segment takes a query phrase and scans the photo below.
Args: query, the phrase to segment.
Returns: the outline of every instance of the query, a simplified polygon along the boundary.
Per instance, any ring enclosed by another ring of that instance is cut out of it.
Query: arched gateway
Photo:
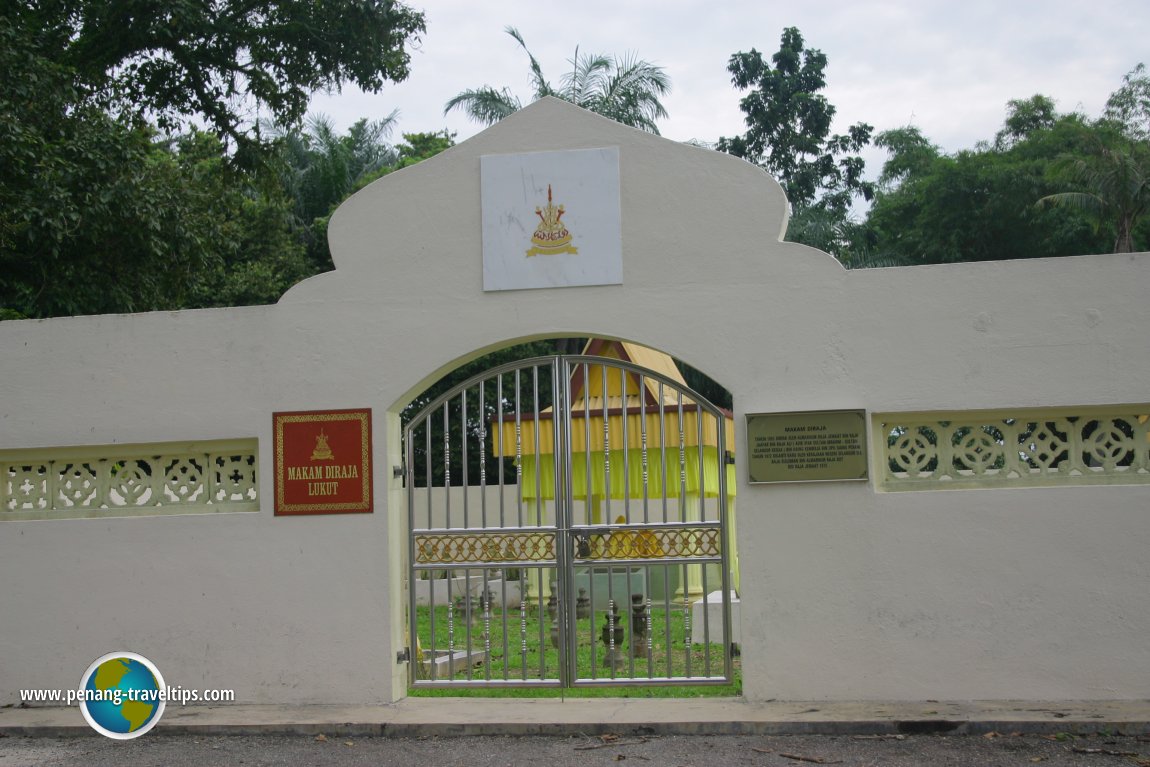
[[[732,551],[729,519],[734,491],[732,417],[689,389],[669,357],[625,342],[591,342],[592,356],[542,358],[504,365],[467,380],[429,404],[405,429],[411,544],[409,630],[414,646],[413,682],[417,686],[496,686],[540,684],[719,683],[732,681],[731,633]],[[709,610],[703,596],[713,591],[717,596]],[[635,358],[657,365],[659,371],[633,363]]]

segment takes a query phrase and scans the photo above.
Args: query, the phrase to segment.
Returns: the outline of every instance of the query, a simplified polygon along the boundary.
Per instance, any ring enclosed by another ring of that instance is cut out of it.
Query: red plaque
[[[371,409],[342,410],[274,413],[275,495],[275,515],[297,515],[343,513],[371,513],[372,509]]]

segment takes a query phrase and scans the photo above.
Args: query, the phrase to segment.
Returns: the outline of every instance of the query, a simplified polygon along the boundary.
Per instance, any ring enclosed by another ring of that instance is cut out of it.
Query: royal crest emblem
[[[329,445],[327,436],[322,429],[316,439],[316,445],[311,455],[310,460],[314,461],[319,460],[330,460],[334,459],[334,454]]]
[[[535,212],[541,220],[531,239],[534,247],[530,248],[525,255],[529,257],[540,255],[555,255],[564,253],[577,254],[578,250],[572,244],[572,236],[561,220],[566,211],[562,204],[556,206],[553,202],[551,185],[548,184],[547,205],[543,207],[536,206]]]

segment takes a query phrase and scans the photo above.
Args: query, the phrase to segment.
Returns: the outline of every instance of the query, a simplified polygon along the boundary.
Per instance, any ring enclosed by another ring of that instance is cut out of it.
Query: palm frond
[[[458,106],[473,120],[488,125],[498,122],[522,107],[521,102],[506,89],[496,90],[488,85],[483,87],[464,91],[447,102],[444,111],[445,115]]]
[[[381,139],[390,136],[398,123],[400,112],[397,107],[385,117],[369,123],[376,136]]]
[[[602,99],[604,114],[626,124],[657,134],[656,120],[669,116],[659,98],[670,91],[670,82],[664,70],[660,67],[630,55],[621,59],[615,58],[610,74],[604,83]]]
[[[1101,213],[1106,207],[1105,201],[1096,194],[1081,192],[1064,192],[1044,196],[1037,201],[1036,205],[1058,207],[1062,206],[1076,208],[1097,214]]]
[[[629,91],[643,91],[651,94],[655,97],[665,95],[670,91],[670,81],[665,71],[660,67],[644,60],[639,59],[629,54],[622,59],[616,58],[614,64],[614,75],[611,87]]]
[[[1066,183],[1071,190],[1041,198],[1036,204],[1042,206],[1051,205],[1070,206],[1086,211],[1094,220],[1096,230],[1109,229],[1115,233],[1114,252],[1131,252],[1134,247],[1134,233],[1139,223],[1150,211],[1150,151],[1143,142],[1132,140],[1123,134],[1114,132],[1101,122],[1102,129],[1092,132],[1090,146],[1085,154],[1064,156],[1054,167],[1054,176]]]
[[[386,140],[391,134],[398,120],[400,110],[394,109],[390,114],[379,120],[370,121],[365,119],[359,120],[350,127],[345,140],[353,157],[350,169],[355,181],[364,174],[374,172],[383,166],[393,164],[398,159],[396,150]]]
[[[591,104],[601,100],[604,89],[612,64],[610,58],[596,54],[585,54],[580,56],[576,48],[576,57],[568,61],[572,66],[572,71],[562,77],[560,93],[564,99],[586,108],[591,108]]]
[[[328,115],[314,111],[308,115],[305,121],[304,139],[312,150],[320,151],[338,144],[339,139],[333,121]]]
[[[532,78],[536,89],[535,98],[537,99],[556,94],[555,92],[544,76],[540,65],[534,56],[527,47],[525,42],[519,31],[515,27],[509,26],[504,31],[516,40],[528,56],[532,73]]]

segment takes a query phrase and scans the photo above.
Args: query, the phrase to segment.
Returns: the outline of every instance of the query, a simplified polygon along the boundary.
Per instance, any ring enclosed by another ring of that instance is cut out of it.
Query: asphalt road
[[[813,764],[838,764],[850,767],[930,765],[996,767],[1021,767],[1037,764],[1052,767],[1150,767],[1150,737],[1096,735],[1085,737],[1028,735],[960,736],[631,736],[404,738],[365,738],[310,736],[173,736],[151,733],[132,741],[113,741],[97,735],[64,739],[12,737],[0,738],[0,767],[75,765],[90,767],[120,767],[127,765],[175,767],[271,767],[275,765],[338,765],[342,767],[435,767],[441,765],[465,765],[469,767],[599,767],[624,763],[676,767],[722,767],[744,765],[759,767],[800,767]]]

